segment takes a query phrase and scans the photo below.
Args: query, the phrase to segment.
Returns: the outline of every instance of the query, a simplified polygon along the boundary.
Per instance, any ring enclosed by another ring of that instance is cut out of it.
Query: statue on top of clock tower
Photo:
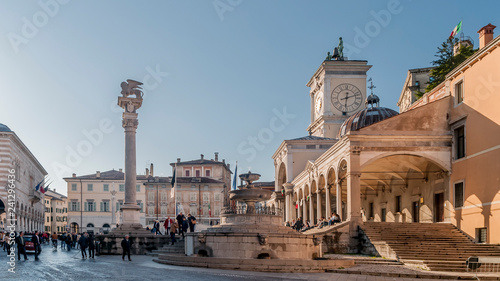
[[[307,129],[311,135],[319,137],[335,138],[340,127],[347,118],[357,112],[366,108],[365,102],[367,95],[366,91],[367,79],[367,71],[372,67],[364,60],[349,60],[343,57],[343,47],[342,36],[340,38],[338,47],[334,49],[334,55],[328,55],[326,60],[319,67],[307,84],[310,88],[311,108],[311,123]]]

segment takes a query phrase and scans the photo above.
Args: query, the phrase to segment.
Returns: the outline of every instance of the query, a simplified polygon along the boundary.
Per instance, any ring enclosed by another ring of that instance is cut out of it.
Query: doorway
[[[413,202],[412,203],[412,214],[413,222],[418,223],[419,221],[419,201],[415,201]]]
[[[444,220],[444,193],[438,193],[434,195],[434,222],[443,222]]]

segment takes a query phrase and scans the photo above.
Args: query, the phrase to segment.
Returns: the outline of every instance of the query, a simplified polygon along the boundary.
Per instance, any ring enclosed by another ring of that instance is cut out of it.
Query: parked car
[[[35,249],[34,244],[32,241],[33,238],[30,236],[24,236],[25,244],[25,248],[27,253],[35,253]]]

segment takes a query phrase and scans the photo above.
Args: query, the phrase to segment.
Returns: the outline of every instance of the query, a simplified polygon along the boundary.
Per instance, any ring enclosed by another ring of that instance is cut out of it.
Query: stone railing
[[[248,214],[263,215],[267,215],[282,216],[283,213],[281,209],[277,208],[265,207],[254,207],[256,208],[245,206],[235,206],[231,207],[226,207],[221,210],[221,214],[224,215],[231,214],[244,215]]]

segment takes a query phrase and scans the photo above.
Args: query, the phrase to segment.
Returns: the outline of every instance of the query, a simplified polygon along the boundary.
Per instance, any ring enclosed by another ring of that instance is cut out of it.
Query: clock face
[[[318,113],[319,115],[321,108],[322,110],[322,93],[320,93],[316,99],[315,106],[316,113]]]
[[[355,85],[344,83],[337,86],[332,92],[331,99],[333,106],[337,109],[342,112],[351,112],[357,110],[361,106],[362,102],[362,94],[359,89]]]

